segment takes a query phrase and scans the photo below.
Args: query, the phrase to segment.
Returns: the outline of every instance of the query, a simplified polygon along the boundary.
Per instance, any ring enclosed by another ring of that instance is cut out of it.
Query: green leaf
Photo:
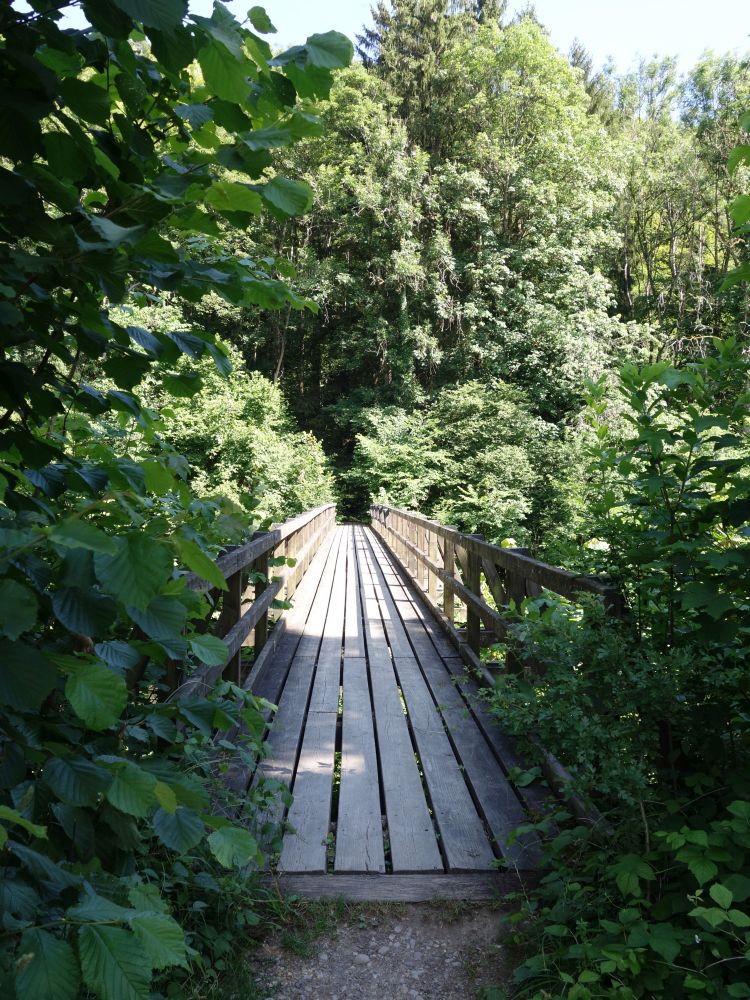
[[[50,539],[57,545],[72,548],[82,548],[101,553],[112,554],[118,549],[116,539],[111,537],[92,525],[77,518],[70,518],[54,524],[50,532]]]
[[[55,592],[52,597],[52,605],[55,616],[72,633],[96,637],[106,634],[116,618],[117,610],[115,601],[110,597],[89,589],[84,590],[77,587],[64,587]]]
[[[190,647],[193,654],[205,664],[218,666],[226,663],[228,656],[228,650],[225,642],[217,636],[207,635],[196,635],[190,641]]]
[[[8,806],[0,804],[0,820],[8,822],[20,826],[35,837],[43,839],[47,839],[47,828],[42,825],[36,824],[27,819],[16,810]]]
[[[75,669],[71,663],[68,668],[69,674],[65,689],[67,697],[76,713],[90,729],[101,730],[111,727],[117,722],[127,703],[128,695],[126,681],[102,664],[81,659]]]
[[[134,20],[142,23],[146,26],[155,28],[162,31],[167,31],[181,24],[187,13],[187,0],[112,0],[114,5]]]
[[[190,850],[202,839],[205,830],[203,822],[197,814],[189,809],[179,806],[173,815],[163,809],[158,809],[153,818],[153,825],[154,831],[159,840],[167,847],[182,854]]]
[[[105,125],[109,121],[111,100],[107,91],[95,83],[74,78],[69,78],[59,82],[59,93],[66,105],[79,117],[92,124]]]
[[[337,69],[346,67],[351,63],[353,56],[353,45],[349,38],[337,31],[329,31],[322,34],[314,34],[308,37],[305,46],[309,61],[314,66],[325,69]]]
[[[723,885],[719,883],[712,886],[709,891],[709,895],[718,905],[724,909],[729,909],[733,900],[733,896],[730,890]]]
[[[708,881],[716,876],[718,872],[717,866],[711,861],[705,858],[694,857],[687,862],[687,866],[700,885],[704,884]]]
[[[179,966],[186,967],[186,945],[184,932],[177,922],[169,915],[158,913],[149,913],[133,917],[130,921],[130,925],[155,969],[162,969],[169,966]]]
[[[735,171],[740,164],[750,164],[750,145],[744,144],[740,144],[732,149],[729,155],[727,163],[728,169],[730,173]]]
[[[36,624],[38,605],[35,594],[29,588],[11,579],[5,579],[0,582],[0,630],[10,639],[15,640],[22,634],[32,629]]]
[[[106,792],[106,797],[110,803],[122,812],[135,817],[145,817],[155,803],[154,789],[157,779],[132,762],[129,761],[115,770],[113,780]]]
[[[135,935],[125,929],[102,926],[88,926],[80,928],[78,941],[81,967],[84,982],[102,1000],[149,1000],[150,992],[151,968],[149,959]]]
[[[218,181],[213,184],[205,196],[205,201],[220,212],[246,212],[257,215],[262,211],[262,201],[259,194],[244,184],[226,181]]]
[[[257,6],[253,6],[248,12],[248,18],[255,29],[261,33],[276,33],[277,30],[270,20],[264,8]]]
[[[226,868],[245,865],[255,856],[258,850],[258,844],[248,831],[238,827],[230,826],[215,831],[209,835],[208,840],[209,847],[215,858]]]
[[[137,665],[140,659],[139,651],[128,643],[121,640],[108,641],[95,645],[95,654],[112,669],[119,671],[131,669]]]
[[[123,242],[133,242],[147,230],[144,226],[122,226],[102,216],[87,215],[88,222],[104,243],[111,247],[119,246]]]
[[[176,488],[176,481],[174,475],[162,462],[154,460],[148,460],[142,463],[145,479],[145,484],[148,492],[158,496],[162,496],[172,491]]]
[[[110,772],[85,757],[69,756],[50,758],[45,765],[43,773],[45,780],[54,793],[63,801],[78,807],[94,807],[97,803],[100,795],[104,793],[112,780]]]
[[[185,565],[203,580],[222,590],[227,590],[227,584],[224,576],[214,561],[193,541],[177,535],[175,539],[180,556]]]
[[[739,196],[729,205],[729,212],[736,226],[740,226],[750,221],[750,195],[744,194]]]
[[[118,904],[100,895],[87,893],[83,895],[78,904],[68,909],[65,915],[66,919],[81,923],[116,922],[123,923],[132,916],[133,911]]]
[[[277,176],[261,187],[261,192],[264,199],[286,216],[292,216],[301,215],[311,207],[313,197],[311,188],[306,182],[292,180],[284,177]]]
[[[154,795],[161,808],[170,814],[175,814],[177,807],[177,799],[175,793],[171,787],[163,782],[157,781],[154,787]]]
[[[186,644],[182,634],[185,627],[187,612],[185,607],[177,598],[168,596],[158,596],[151,601],[145,611],[132,607],[128,609],[133,620],[149,637],[159,642],[178,659],[185,654]]]
[[[750,927],[750,917],[744,912],[734,908],[728,910],[727,914],[727,918],[732,925],[744,929]]]
[[[724,883],[728,889],[732,892],[734,901],[739,902],[743,902],[750,898],[750,879],[746,876],[738,874],[733,874],[725,879]]]
[[[22,711],[36,712],[46,698],[56,686],[58,677],[56,669],[39,651],[22,643],[0,638],[0,703]]]
[[[207,87],[220,98],[243,105],[247,102],[250,91],[248,79],[254,68],[250,62],[245,59],[237,60],[231,57],[224,46],[212,41],[198,51],[198,59]]]
[[[16,995],[24,1000],[76,1000],[79,994],[80,976],[78,964],[72,948],[68,943],[42,929],[31,929],[24,932],[20,942],[19,953],[24,959],[23,963],[19,963],[20,970],[16,977]]]
[[[666,961],[670,963],[674,962],[681,949],[680,941],[676,938],[674,928],[668,924],[650,925],[648,939],[649,946]]]
[[[716,620],[734,607],[734,601],[727,595],[719,593],[717,588],[709,583],[691,582],[684,589],[682,597],[682,604],[684,608],[690,609],[703,610],[711,617]]]
[[[97,553],[95,557],[96,574],[102,587],[125,604],[144,609],[166,583],[171,575],[173,563],[171,552],[166,546],[139,532],[132,532],[116,539],[116,552],[112,555]]]

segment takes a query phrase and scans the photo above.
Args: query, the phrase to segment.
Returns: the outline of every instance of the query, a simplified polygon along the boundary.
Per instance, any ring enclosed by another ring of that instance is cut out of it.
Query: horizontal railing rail
[[[269,617],[274,601],[290,600],[316,552],[335,525],[337,507],[331,503],[305,512],[281,524],[275,524],[267,531],[259,532],[247,543],[227,551],[216,559],[215,564],[227,581],[227,590],[223,591],[193,572],[187,578],[188,588],[208,594],[212,605],[211,614],[203,624],[205,630],[224,640],[228,649],[227,662],[217,665],[204,665],[186,675],[179,664],[173,664],[169,684],[175,698],[182,699],[210,691],[221,676],[241,685],[243,681],[242,647],[253,644],[256,661],[266,646],[269,633]],[[275,569],[271,561],[282,557],[285,564]]]
[[[479,667],[481,647],[507,637],[509,621],[508,606],[512,600],[518,606],[524,598],[538,596],[544,589],[575,601],[582,592],[601,597],[609,614],[620,618],[624,613],[623,597],[618,588],[605,579],[577,574],[532,558],[525,549],[504,548],[489,542],[480,535],[464,533],[414,512],[383,505],[373,505],[370,510],[372,527],[386,543],[400,564],[432,607],[466,662]],[[466,629],[456,629],[455,600],[464,604],[466,611]],[[495,604],[494,609],[483,595],[482,580]],[[443,592],[439,601],[438,589]]]

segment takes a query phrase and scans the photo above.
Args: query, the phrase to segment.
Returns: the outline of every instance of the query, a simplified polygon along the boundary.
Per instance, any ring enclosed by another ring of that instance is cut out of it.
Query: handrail
[[[431,607],[466,662],[475,667],[481,667],[480,650],[484,639],[481,626],[485,625],[493,639],[505,639],[508,629],[507,614],[502,611],[512,600],[518,605],[524,598],[537,596],[543,588],[572,600],[583,591],[602,597],[607,612],[614,617],[623,617],[624,601],[618,588],[605,579],[577,574],[532,558],[526,550],[500,547],[489,542],[480,535],[463,533],[452,526],[446,526],[417,513],[376,503],[370,509],[372,527],[388,545],[397,560],[415,582],[418,590]],[[465,631],[455,628],[455,599],[466,605],[467,622]],[[497,607],[492,607],[482,595],[482,576]],[[442,607],[438,601],[437,582],[442,582]]]
[[[171,681],[173,696],[181,700],[196,694],[208,692],[222,675],[240,685],[243,681],[241,651],[253,631],[255,656],[257,660],[267,641],[269,612],[275,599],[289,600],[318,549],[335,524],[336,504],[329,503],[300,514],[281,524],[273,524],[268,531],[259,532],[247,543],[225,552],[214,561],[227,580],[227,591],[221,591],[195,573],[187,575],[187,584],[190,589],[207,593],[214,602],[210,616],[204,623],[204,629],[223,639],[228,647],[227,662],[217,665],[203,665],[182,679],[175,668]],[[270,561],[278,556],[295,562],[270,576]],[[217,609],[219,613],[218,623],[212,620]]]

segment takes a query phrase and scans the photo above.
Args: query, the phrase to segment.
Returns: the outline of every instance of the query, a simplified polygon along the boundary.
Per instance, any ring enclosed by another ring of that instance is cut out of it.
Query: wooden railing
[[[598,595],[611,615],[621,617],[624,609],[622,596],[617,588],[605,580],[594,577],[578,575],[532,558],[525,549],[503,548],[489,542],[480,535],[464,533],[414,512],[382,505],[373,505],[370,510],[372,527],[386,543],[436,613],[439,620],[466,662],[479,667],[481,647],[505,638],[508,630],[508,605],[512,601],[519,605],[524,598],[538,596],[543,588],[573,601],[582,592]],[[466,627],[456,629],[456,601],[460,601],[466,608]],[[483,580],[495,606],[490,606],[483,593]]]
[[[301,514],[282,524],[272,525],[268,531],[258,533],[247,543],[226,552],[215,561],[227,581],[228,589],[223,591],[192,573],[187,582],[191,589],[208,593],[212,606],[211,614],[204,623],[204,629],[223,639],[228,647],[227,662],[216,666],[203,666],[184,677],[178,665],[174,665],[170,679],[173,695],[179,699],[208,692],[222,676],[239,684],[244,682],[241,650],[244,645],[253,645],[256,660],[267,646],[269,634],[269,613],[275,600],[284,601],[291,599],[310,562],[324,540],[335,525],[336,504],[327,504]],[[276,571],[271,561],[282,558],[285,564]]]

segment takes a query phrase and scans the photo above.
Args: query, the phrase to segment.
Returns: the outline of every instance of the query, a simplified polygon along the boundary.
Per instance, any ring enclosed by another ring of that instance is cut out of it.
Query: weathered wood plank
[[[354,526],[346,528],[347,562],[345,626],[344,637],[344,658],[357,658],[366,656],[362,626],[361,601],[357,565],[357,557]]]
[[[493,864],[494,856],[479,816],[434,702],[423,677],[379,565],[373,547],[379,543],[373,534],[368,533],[368,562],[375,577],[381,584],[379,596],[386,632],[394,654],[394,667],[406,705],[410,724],[414,736],[446,859],[449,869],[460,870],[487,869]],[[409,652],[402,655],[396,653],[396,648]]]
[[[394,872],[443,871],[443,864],[414,754],[414,750],[396,681],[383,627],[372,575],[363,552],[365,544],[363,529],[357,529],[356,537],[369,668],[392,865]]]
[[[308,700],[315,670],[315,656],[294,656],[277,712],[274,717],[267,740],[269,748],[268,755],[260,761],[252,784],[256,786],[262,781],[275,780],[290,788],[292,784],[302,737]],[[279,794],[262,818],[262,822],[280,823],[286,808]]]
[[[539,875],[535,872],[477,872],[464,874],[393,874],[347,875],[343,874],[323,875],[282,875],[269,881],[269,885],[286,895],[297,895],[307,898],[340,898],[356,901],[422,902],[436,900],[490,900],[502,898],[506,893],[518,890],[522,885],[529,889],[538,883]]]
[[[291,830],[285,835],[279,865],[280,871],[300,871],[325,872],[327,860],[327,838],[329,831],[344,622],[346,552],[344,528],[337,528],[337,555],[315,677],[293,789],[294,800],[288,814],[288,820]]]
[[[395,594],[401,592],[420,622],[426,635],[441,654],[441,658],[453,681],[464,696],[479,727],[506,773],[515,768],[525,770],[530,764],[518,751],[515,741],[502,728],[499,722],[490,712],[481,694],[481,686],[466,668],[466,663],[449,648],[445,649],[446,640],[437,621],[425,605],[403,582],[392,554],[381,545],[381,550],[392,574],[386,577]],[[540,781],[517,789],[521,800],[532,815],[543,815],[555,804],[550,790],[541,785]],[[422,650],[421,641],[412,638],[416,650]]]
[[[364,657],[345,657],[343,669],[343,706],[341,767],[335,859],[335,870],[343,872],[385,872],[385,862],[379,788],[378,767],[366,661]]]

